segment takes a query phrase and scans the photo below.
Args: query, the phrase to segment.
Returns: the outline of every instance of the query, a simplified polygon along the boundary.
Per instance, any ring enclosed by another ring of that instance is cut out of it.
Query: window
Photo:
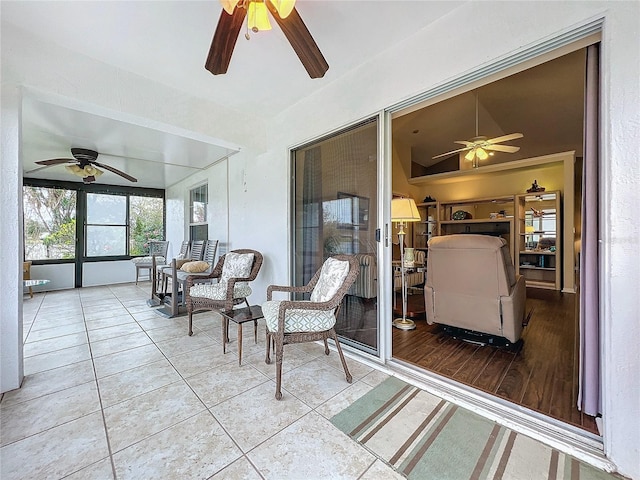
[[[163,202],[162,198],[132,196],[128,198],[130,203],[129,210],[129,218],[130,234],[129,241],[130,255],[146,255],[149,251],[149,246],[148,242],[152,240],[164,240]]]
[[[86,247],[86,257],[127,255],[127,197],[113,195],[88,193],[87,198]]]
[[[24,230],[25,260],[73,259],[75,255],[76,233],[76,211],[77,191],[60,188],[48,188],[26,185],[23,190]]]
[[[190,191],[190,241],[208,240],[208,235],[207,213],[208,193],[208,185],[204,184],[195,188]]]

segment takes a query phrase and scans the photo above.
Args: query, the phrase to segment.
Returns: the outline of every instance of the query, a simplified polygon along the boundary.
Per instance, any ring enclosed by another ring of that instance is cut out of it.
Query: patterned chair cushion
[[[342,285],[349,271],[349,262],[335,259],[330,257],[323,264],[320,277],[311,294],[310,299],[313,302],[324,302],[331,299]]]
[[[227,280],[231,278],[247,278],[250,274],[252,269],[254,258],[254,253],[244,254],[240,254],[233,252],[225,254],[223,267],[220,279],[220,283],[226,283]]]
[[[223,283],[211,284],[196,284],[190,288],[189,293],[191,297],[195,297],[208,298],[214,300],[218,300],[222,301],[226,299],[227,282]],[[245,283],[241,284],[238,283],[234,285],[234,298],[245,298],[251,295],[252,291],[249,285]]]
[[[292,309],[286,311],[285,320],[285,333],[302,332],[318,332],[327,330],[333,327],[336,321],[333,310],[325,311],[297,309]],[[262,304],[262,310],[268,328],[270,332],[276,332],[278,327],[278,316],[280,301],[276,300],[272,300]]]
[[[192,273],[201,273],[205,271],[210,268],[210,263],[203,261],[193,261],[191,262],[187,262],[183,264],[180,268],[182,271]]]
[[[150,267],[152,264],[152,257],[150,256],[146,256],[144,257],[140,257],[132,258],[131,260],[134,264],[139,265],[139,266],[144,264],[144,265],[148,264]],[[160,256],[156,256],[156,264],[158,265],[165,264],[166,260],[165,261],[165,257]]]

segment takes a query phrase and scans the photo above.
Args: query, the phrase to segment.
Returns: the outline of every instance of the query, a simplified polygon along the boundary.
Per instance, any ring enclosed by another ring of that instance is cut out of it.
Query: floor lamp
[[[401,281],[402,297],[402,318],[398,318],[393,321],[393,326],[403,330],[410,330],[416,328],[414,321],[406,319],[407,303],[407,290],[405,270],[404,247],[404,238],[406,234],[404,230],[406,222],[416,222],[421,220],[421,218],[414,200],[410,198],[396,198],[392,199],[391,212],[392,222],[397,224],[401,258],[400,261]]]

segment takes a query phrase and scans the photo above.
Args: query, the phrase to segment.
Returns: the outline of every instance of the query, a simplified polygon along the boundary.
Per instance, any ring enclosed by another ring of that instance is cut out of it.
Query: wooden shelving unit
[[[413,244],[416,249],[426,250],[428,241],[432,236],[436,236],[440,234],[439,223],[439,203],[437,202],[418,203],[417,205],[422,221],[413,223]]]
[[[561,286],[562,255],[560,207],[561,203],[559,191],[522,194],[516,196],[517,219],[516,225],[517,251],[516,272],[524,276],[526,280],[527,286],[559,290]]]

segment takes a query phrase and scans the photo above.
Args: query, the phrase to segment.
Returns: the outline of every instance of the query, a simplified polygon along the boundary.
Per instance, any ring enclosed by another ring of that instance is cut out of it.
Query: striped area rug
[[[545,445],[432,395],[391,376],[330,420],[334,425],[394,468],[397,472],[410,479],[468,480],[525,480],[599,480],[619,478],[596,469]]]

